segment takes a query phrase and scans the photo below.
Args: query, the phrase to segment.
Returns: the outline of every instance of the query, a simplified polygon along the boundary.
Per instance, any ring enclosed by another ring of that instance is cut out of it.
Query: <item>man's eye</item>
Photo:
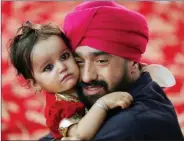
[[[80,60],[76,60],[76,63],[80,66],[84,64],[84,61]]]
[[[108,60],[97,60],[98,65],[99,64],[102,64],[103,65],[108,63],[110,61]]]
[[[43,72],[48,72],[52,70],[54,66],[53,64],[51,64],[47,65],[44,69]]]
[[[61,55],[60,59],[63,61],[69,58],[70,57],[70,53],[65,53]]]

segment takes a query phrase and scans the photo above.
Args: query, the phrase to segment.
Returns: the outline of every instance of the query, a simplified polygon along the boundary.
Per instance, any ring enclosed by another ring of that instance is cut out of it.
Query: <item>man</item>
[[[135,12],[131,11],[116,3],[111,1],[94,1],[92,2],[85,2],[80,5],[73,11],[66,16],[64,23],[64,30],[71,42],[72,48],[75,52],[75,58],[79,66],[81,74],[81,78],[79,84],[80,91],[79,95],[85,104],[90,107],[98,98],[110,92],[117,91],[127,91],[133,96],[134,102],[132,106],[128,109],[124,110],[117,109],[110,112],[107,120],[97,134],[94,140],[173,140],[175,141],[184,139],[178,123],[177,117],[172,104],[158,84],[153,81],[148,73],[141,73],[140,60],[142,55],[145,51],[148,40],[148,27],[145,18],[141,15]]]
[[[128,91],[133,97],[134,101],[131,107],[125,110],[117,109],[113,110],[110,112],[106,121],[97,134],[94,140],[120,140],[124,141],[131,140],[183,140],[183,138],[173,106],[157,83],[153,82],[149,74],[141,71],[142,69],[140,63],[141,56],[145,51],[148,40],[148,29],[146,20],[143,16],[135,12],[129,10],[122,6],[110,1],[95,1],[91,2],[85,2],[80,5],[73,11],[66,16],[64,23],[64,30],[71,42],[72,48],[75,53],[75,58],[80,68],[81,76],[78,87],[79,89],[79,95],[82,101],[89,107],[100,97],[110,92],[117,91]]]

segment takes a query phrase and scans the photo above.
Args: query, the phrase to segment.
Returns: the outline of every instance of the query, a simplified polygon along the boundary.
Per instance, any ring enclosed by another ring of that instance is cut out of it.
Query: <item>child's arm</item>
[[[79,123],[74,125],[69,128],[68,133],[68,137],[75,137],[81,140],[91,140],[95,135],[99,129],[105,119],[107,115],[107,111],[116,107],[119,107],[126,108],[131,104],[132,100],[132,99],[131,95],[125,92],[113,92],[115,93],[108,94],[102,97],[96,101],[96,102],[85,116],[81,119]],[[65,137],[64,139],[66,139]]]

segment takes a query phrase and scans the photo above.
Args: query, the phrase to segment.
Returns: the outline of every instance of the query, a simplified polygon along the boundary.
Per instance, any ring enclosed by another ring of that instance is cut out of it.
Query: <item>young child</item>
[[[48,127],[50,128],[51,132],[55,139],[59,139],[63,137],[75,137],[81,140],[91,140],[94,136],[102,124],[106,117],[108,110],[116,107],[127,108],[131,104],[132,100],[131,95],[125,92],[116,92],[108,94],[100,98],[96,102],[85,116],[85,108],[83,104],[77,99],[76,90],[75,86],[78,80],[79,76],[79,69],[74,59],[70,50],[70,45],[68,40],[64,34],[58,27],[51,24],[39,25],[35,25],[28,22],[24,25],[18,29],[18,34],[11,40],[10,45],[10,58],[13,65],[17,70],[18,74],[23,76],[29,83],[32,86],[38,91],[44,90],[48,93],[56,96],[56,98],[49,108],[46,114],[46,118]]]

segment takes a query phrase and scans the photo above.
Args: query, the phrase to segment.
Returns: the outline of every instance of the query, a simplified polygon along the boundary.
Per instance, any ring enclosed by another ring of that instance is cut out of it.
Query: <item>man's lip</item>
[[[71,74],[66,74],[66,76],[65,74],[61,80],[61,82],[68,78],[69,77],[73,75]]]
[[[87,95],[91,95],[98,94],[101,90],[103,87],[101,86],[88,86],[83,88],[84,90]]]

